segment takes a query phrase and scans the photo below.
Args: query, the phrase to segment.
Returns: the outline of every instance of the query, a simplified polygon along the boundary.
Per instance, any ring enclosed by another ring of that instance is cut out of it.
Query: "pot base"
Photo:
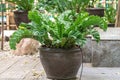
[[[65,78],[56,78],[58,77],[55,78],[51,77],[47,77],[48,79],[57,80],[76,80],[77,78],[77,77]]]

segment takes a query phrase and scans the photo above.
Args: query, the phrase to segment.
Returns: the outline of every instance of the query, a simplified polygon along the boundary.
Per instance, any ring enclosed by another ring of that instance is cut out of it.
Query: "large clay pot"
[[[86,9],[89,14],[92,15],[96,15],[102,17],[104,16],[104,8],[88,8]]]
[[[81,64],[82,57],[81,54],[81,50],[78,48],[66,50],[62,49],[57,49],[45,48],[41,47],[40,50],[40,59],[41,61],[47,76],[47,78],[52,79],[57,79],[61,80],[63,79],[67,79],[67,80],[76,78],[77,73]]]
[[[17,26],[18,27],[19,26],[21,22],[27,23],[31,21],[28,19],[28,13],[29,12],[20,10],[18,11],[14,11],[14,15],[15,23]]]

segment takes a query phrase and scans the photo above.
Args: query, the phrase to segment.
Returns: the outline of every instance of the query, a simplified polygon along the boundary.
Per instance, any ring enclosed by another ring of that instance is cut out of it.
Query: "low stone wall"
[[[92,62],[93,66],[98,67],[120,67],[120,28],[108,28],[107,32],[104,32],[100,30],[97,30],[100,32],[101,40],[99,43],[96,43],[94,39],[92,41]]]
[[[93,59],[92,60],[93,66],[106,67],[120,67],[120,40],[101,40],[99,44],[98,44],[94,41],[92,42],[93,46],[93,50],[92,48],[93,52]]]

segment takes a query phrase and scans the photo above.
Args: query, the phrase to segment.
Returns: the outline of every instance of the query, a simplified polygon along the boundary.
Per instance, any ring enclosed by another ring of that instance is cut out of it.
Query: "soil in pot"
[[[64,79],[68,80],[72,79],[76,79],[76,76],[78,71],[81,64],[82,59],[81,50],[79,48],[75,49],[63,50],[65,49],[59,49],[43,48],[44,47],[40,48],[40,59],[41,61],[45,71],[47,75],[47,78],[52,79],[57,79],[61,80]]]

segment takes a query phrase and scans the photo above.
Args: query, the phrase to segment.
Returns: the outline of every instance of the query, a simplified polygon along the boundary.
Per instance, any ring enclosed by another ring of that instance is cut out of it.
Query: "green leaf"
[[[16,44],[19,43],[22,38],[26,38],[26,37],[30,38],[34,37],[31,35],[33,35],[31,31],[26,29],[22,30],[20,29],[16,31],[15,31],[11,37],[10,38],[10,48],[12,49],[16,49]]]
[[[94,38],[98,43],[100,41],[100,37],[99,32],[95,30],[91,30],[90,33]]]
[[[84,27],[88,27],[89,28],[92,24],[93,26],[96,25],[98,26],[105,31],[107,30],[107,23],[103,20],[105,19],[102,19],[98,16],[88,16],[87,18],[86,16],[82,22],[82,25],[84,25]]]

